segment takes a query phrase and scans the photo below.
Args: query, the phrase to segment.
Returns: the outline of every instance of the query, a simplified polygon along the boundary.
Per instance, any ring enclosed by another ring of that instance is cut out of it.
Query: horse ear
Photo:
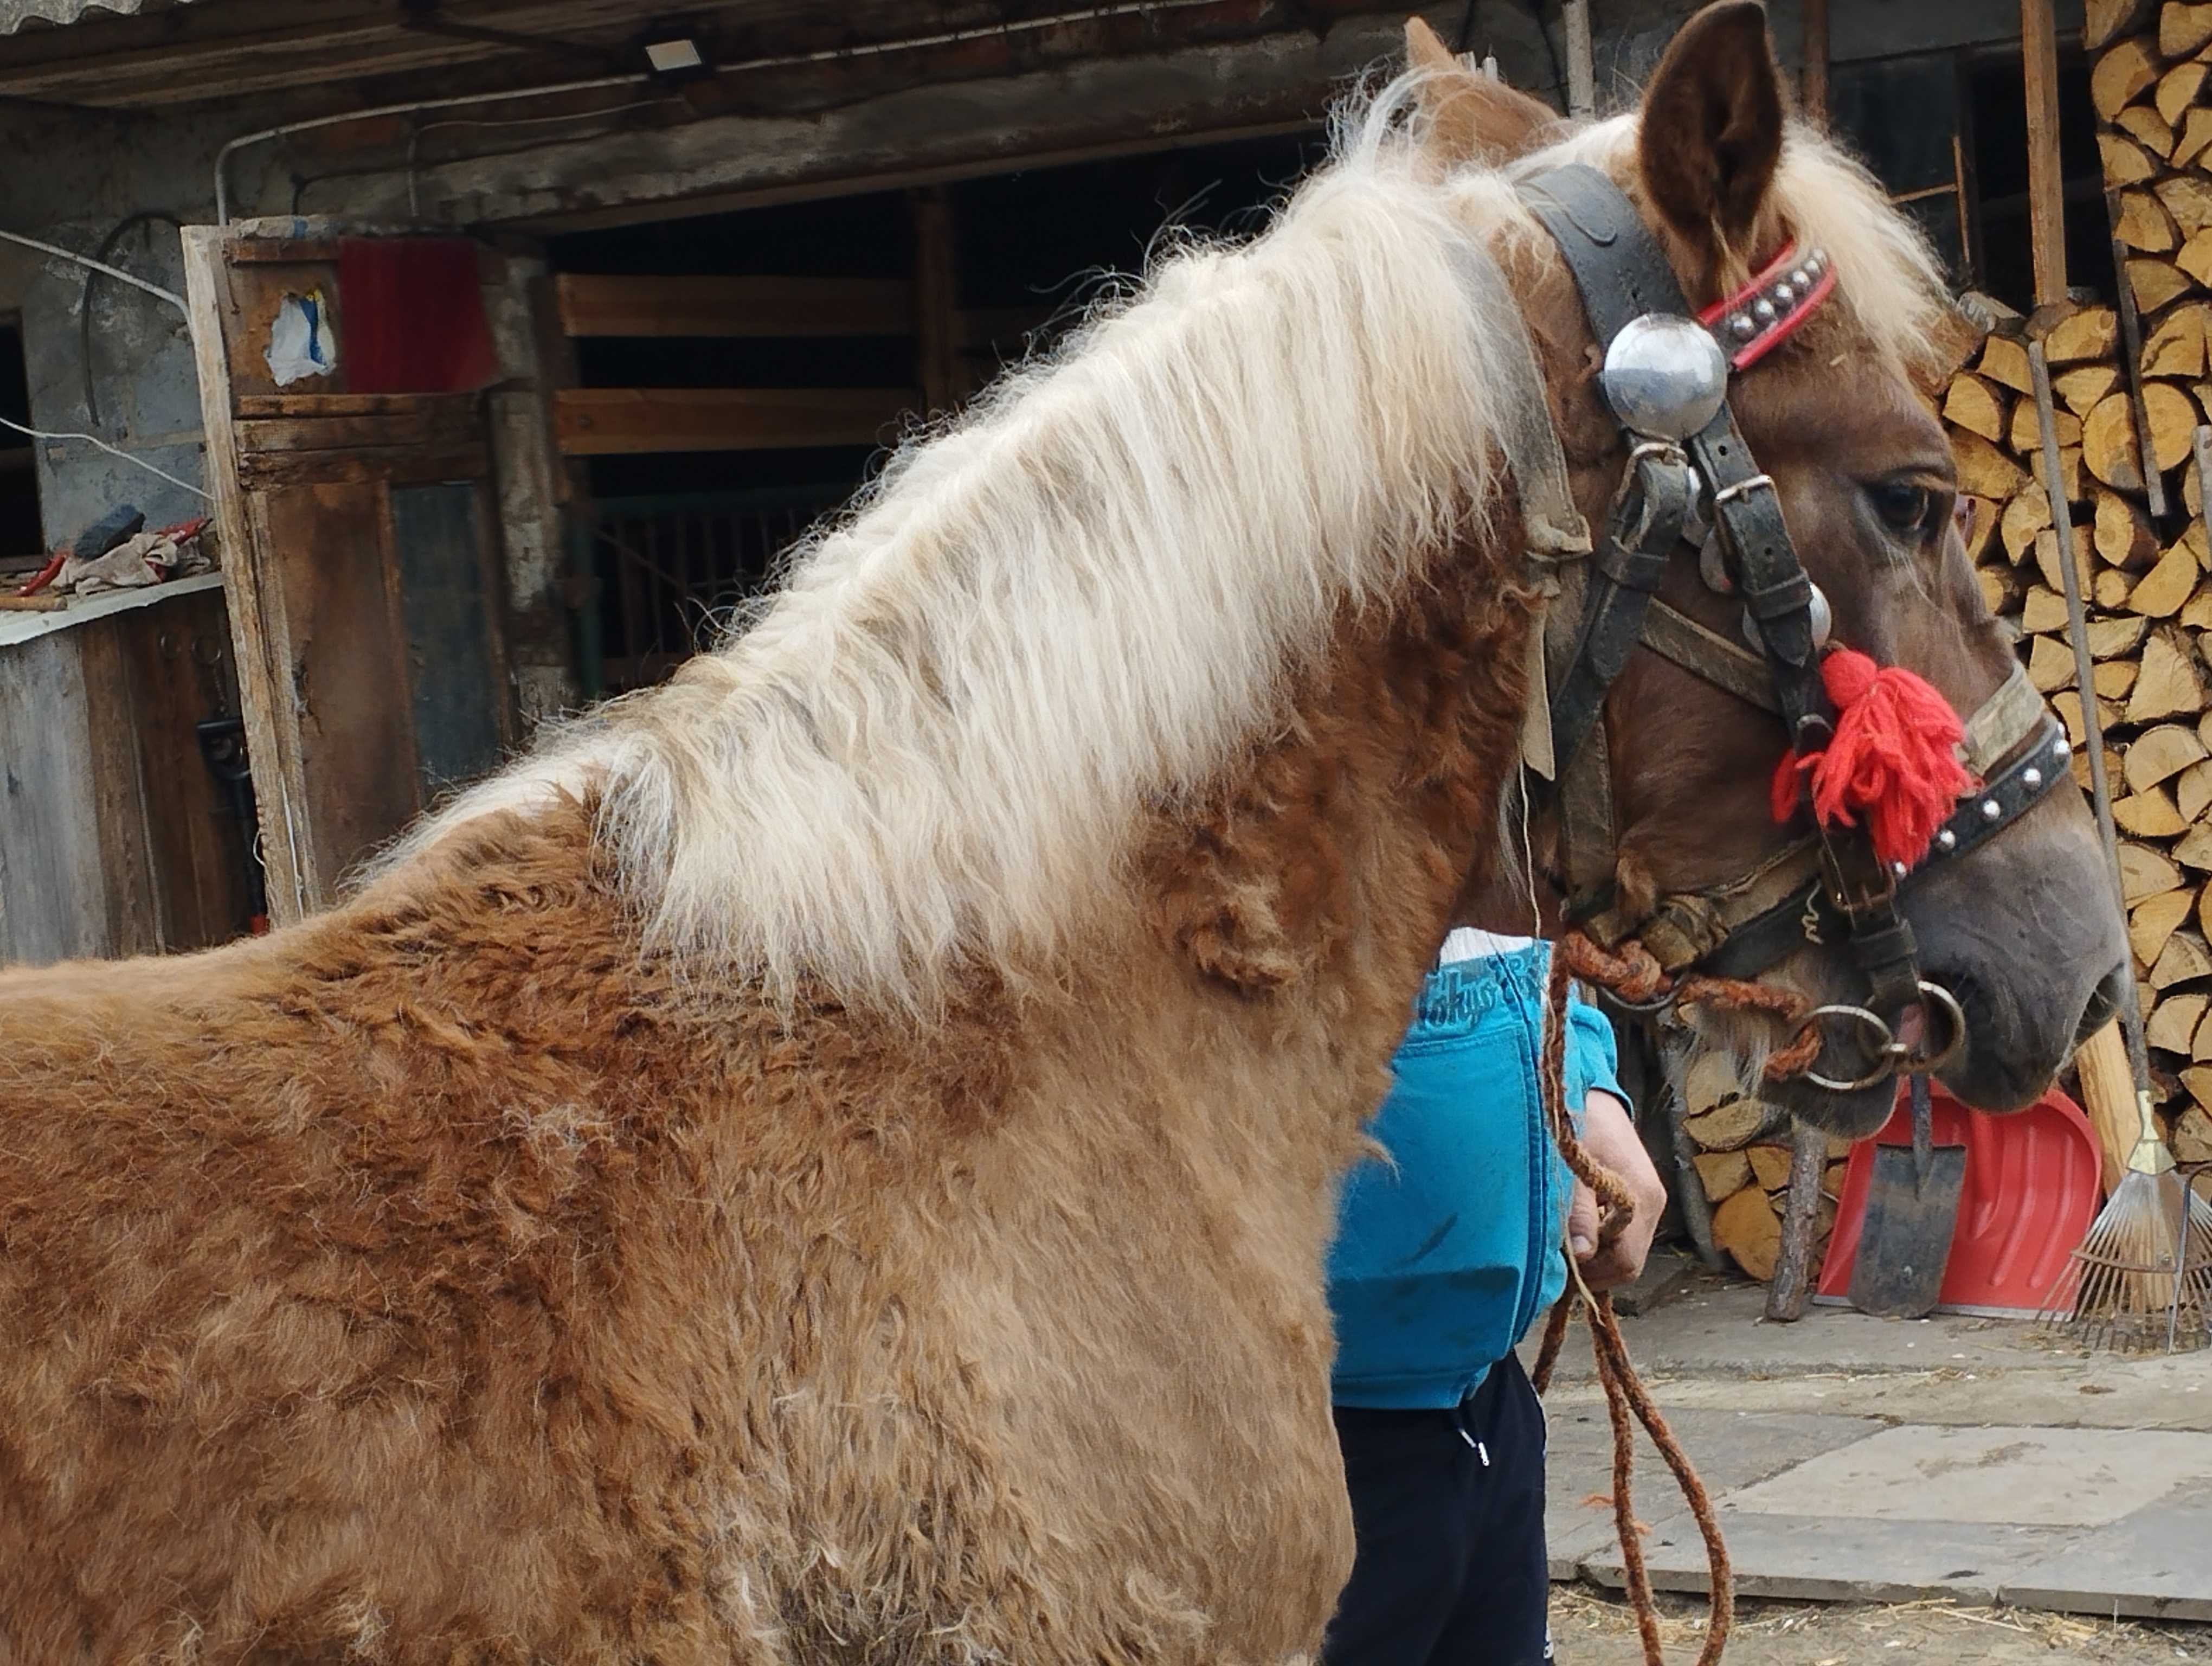
[[[1713,245],[1711,254],[1748,256],[1744,247],[1775,172],[1783,143],[1784,111],[1781,77],[1770,46],[1764,5],[1757,0],[1722,0],[1696,14],[1673,39],[1645,91],[1639,127],[1639,162],[1646,191],[1657,208],[1683,235]]]
[[[1555,112],[1542,102],[1474,70],[1452,53],[1425,21],[1415,15],[1406,25],[1407,68],[1421,73],[1414,92],[1425,120],[1421,132],[1425,144],[1445,166],[1476,161],[1497,164],[1531,149],[1534,134],[1559,120]]]

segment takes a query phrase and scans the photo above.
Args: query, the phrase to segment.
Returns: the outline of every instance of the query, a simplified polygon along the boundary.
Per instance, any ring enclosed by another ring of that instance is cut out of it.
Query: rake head
[[[2170,1170],[2163,1173],[2130,1172],[2124,1177],[2076,1250],[2038,1317],[2042,1324],[2081,1346],[2117,1352],[2175,1352],[2212,1345],[2212,1207]]]

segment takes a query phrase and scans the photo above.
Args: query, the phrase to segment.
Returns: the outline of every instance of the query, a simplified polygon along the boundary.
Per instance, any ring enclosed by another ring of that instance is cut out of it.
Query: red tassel
[[[1808,787],[1814,815],[1823,825],[1855,826],[1863,816],[1875,854],[1885,863],[1917,864],[1972,781],[1954,755],[1964,732],[1956,714],[1936,690],[1905,667],[1878,666],[1864,654],[1838,647],[1824,655],[1820,666],[1823,683],[1838,714],[1835,733],[1826,749],[1808,756],[1785,755],[1772,781],[1772,809],[1777,822],[1788,820]]]

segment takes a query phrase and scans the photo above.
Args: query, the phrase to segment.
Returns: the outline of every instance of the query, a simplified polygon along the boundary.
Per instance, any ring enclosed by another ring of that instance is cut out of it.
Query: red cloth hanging
[[[428,393],[468,392],[484,386],[496,377],[496,359],[483,306],[477,246],[465,238],[342,239],[338,260],[339,369],[349,391],[358,393]]]

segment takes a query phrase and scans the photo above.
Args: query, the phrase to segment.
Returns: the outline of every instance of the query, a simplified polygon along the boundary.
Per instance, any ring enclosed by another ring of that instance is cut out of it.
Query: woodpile
[[[1711,1238],[1747,1274],[1763,1282],[1771,1278],[1781,1243],[1783,1212],[1791,1164],[1790,1124],[1783,1114],[1758,1099],[1742,1095],[1726,1061],[1706,1055],[1692,1063],[1682,1083],[1684,1127],[1698,1151],[1692,1162],[1711,1211]],[[1836,1215],[1844,1178],[1848,1141],[1830,1140],[1809,1265],[1815,1279]]]
[[[2113,269],[2069,274],[2112,304],[2050,306],[2027,318],[1972,296],[1965,310],[1988,332],[1937,403],[1957,452],[1962,489],[1975,499],[1969,541],[1985,597],[2014,630],[2030,676],[2081,743],[2083,700],[2095,699],[2103,725],[2135,965],[2157,1087],[2178,1156],[2212,1158],[2212,547],[2208,547],[2198,434],[2212,419],[2212,3],[2087,0],[2084,29],[2113,241]],[[2072,523],[2089,623],[2094,687],[2081,690],[2067,629],[2057,514]],[[2063,505],[2046,495],[2026,345],[2039,338],[2051,368]],[[2075,774],[2087,786],[2087,758],[2077,751]]]

